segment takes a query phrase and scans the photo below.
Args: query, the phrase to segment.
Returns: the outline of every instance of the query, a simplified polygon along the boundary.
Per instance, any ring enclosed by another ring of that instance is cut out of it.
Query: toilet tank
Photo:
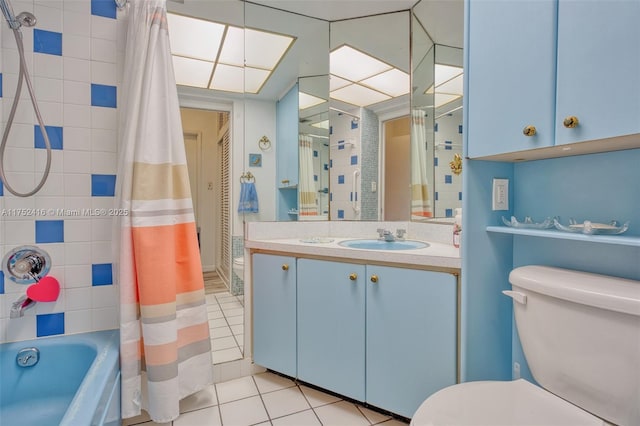
[[[640,281],[631,280],[544,266],[525,266],[514,269],[509,276],[513,291],[515,321],[526,359],[535,380],[543,387],[554,394],[610,422],[620,425],[640,425]]]

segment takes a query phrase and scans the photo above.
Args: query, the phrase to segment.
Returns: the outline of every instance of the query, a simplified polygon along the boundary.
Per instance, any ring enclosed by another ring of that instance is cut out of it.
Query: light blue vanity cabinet
[[[453,274],[382,266],[367,265],[366,288],[366,402],[406,417],[412,417],[416,410],[426,397],[443,388],[456,383],[457,363],[457,309],[457,280]]]
[[[310,383],[360,401],[365,401],[365,266],[321,260],[298,259],[298,378]]]
[[[253,333],[254,337],[253,342],[254,360],[257,364],[293,377],[297,376],[296,331],[296,258],[288,256],[253,254]]]
[[[467,0],[468,22],[465,51],[468,55],[465,72],[468,80],[467,103],[469,144],[468,157],[475,158],[640,133],[640,53],[637,48],[640,37],[640,1],[613,1],[609,2],[557,0],[522,1],[516,2]],[[570,117],[577,117],[579,125],[572,127]]]

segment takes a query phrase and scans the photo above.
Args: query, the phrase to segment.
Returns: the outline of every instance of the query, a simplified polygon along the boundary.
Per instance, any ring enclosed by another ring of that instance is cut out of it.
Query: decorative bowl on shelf
[[[535,223],[530,216],[526,216],[522,222],[519,222],[515,216],[511,216],[511,220],[507,220],[503,215],[502,220],[506,226],[516,228],[541,229],[548,229],[553,227],[555,218],[547,217],[544,221]]]
[[[630,222],[628,221],[621,225],[617,221],[613,220],[607,224],[594,222],[586,220],[582,223],[578,223],[575,219],[570,218],[569,222],[569,226],[562,225],[557,218],[554,218],[554,225],[556,229],[567,232],[588,234],[589,235],[612,235],[621,234],[627,231]]]

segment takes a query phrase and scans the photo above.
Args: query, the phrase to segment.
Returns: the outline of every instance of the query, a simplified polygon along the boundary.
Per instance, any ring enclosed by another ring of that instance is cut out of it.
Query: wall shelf
[[[298,187],[297,183],[296,185],[279,186],[281,187],[277,188],[281,190],[292,189],[297,189]]]
[[[549,229],[545,230],[520,228],[514,228],[503,226],[487,226],[485,231],[492,233],[500,233],[507,234],[560,239],[589,242],[596,243],[640,247],[640,237],[619,235],[589,235],[578,233],[572,233]]]

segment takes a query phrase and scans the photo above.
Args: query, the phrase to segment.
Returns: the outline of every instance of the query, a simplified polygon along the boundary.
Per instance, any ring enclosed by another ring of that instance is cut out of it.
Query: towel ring
[[[240,177],[240,182],[242,183],[255,182],[255,178],[253,174],[250,172],[245,172],[247,173],[243,173]]]
[[[265,135],[258,141],[259,147],[262,151],[265,151],[271,148],[271,142],[267,136]]]

